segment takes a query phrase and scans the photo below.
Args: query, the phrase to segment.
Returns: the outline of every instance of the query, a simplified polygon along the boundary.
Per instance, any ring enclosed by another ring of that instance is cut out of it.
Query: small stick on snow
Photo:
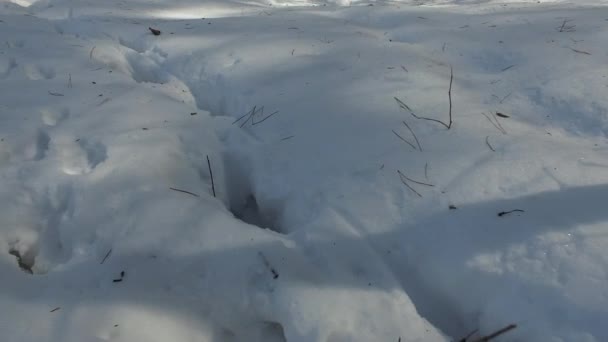
[[[214,183],[213,175],[211,166],[209,158],[207,154],[207,159],[208,167],[211,179],[212,187],[213,196],[216,197],[216,193]]]
[[[100,263],[100,264],[104,264],[104,263],[111,254],[112,253],[112,249],[109,249],[109,250],[104,257]]]
[[[501,70],[501,72],[504,72],[514,67],[516,65],[511,65],[507,67],[506,67]]]
[[[49,312],[51,313],[55,312],[61,309],[59,308],[61,307],[57,307],[53,309]]]
[[[171,187],[170,188],[171,190],[184,193],[191,195],[195,197],[200,197],[199,195],[188,191],[175,188]]]
[[[52,92],[50,91],[48,91],[49,95],[56,96],[64,96],[64,94]]]
[[[495,152],[495,150],[491,145],[489,142],[489,136],[486,136],[486,137],[485,141],[487,145],[490,149],[491,151]]]
[[[425,179],[428,180],[428,163],[429,162],[425,163],[424,173],[425,175]]]
[[[471,342],[486,342],[490,341],[495,338],[506,333],[507,332],[516,328],[518,326],[515,324],[511,324],[489,335],[485,336]]]
[[[422,152],[422,149],[418,139],[417,138],[415,134],[408,124],[404,121],[402,121],[405,126],[406,126],[413,136],[415,140],[419,150]]]

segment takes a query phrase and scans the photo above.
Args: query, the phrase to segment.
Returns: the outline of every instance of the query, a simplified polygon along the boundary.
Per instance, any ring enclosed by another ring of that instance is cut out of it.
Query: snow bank
[[[606,225],[608,103],[605,99],[607,28],[601,1],[589,5],[488,2],[470,7],[468,2],[373,2],[374,6],[284,8],[280,5],[323,5],[319,2],[221,2],[55,1],[25,8],[4,2],[0,18],[2,31],[10,33],[0,51],[0,268],[0,308],[2,341],[346,341],[448,341],[479,328],[478,337],[513,323],[518,327],[503,337],[505,341],[602,341],[608,339],[602,323],[608,319],[608,263]],[[436,121],[418,120],[412,114],[446,122],[451,107],[454,123],[448,131]],[[149,27],[163,32],[152,36]]]

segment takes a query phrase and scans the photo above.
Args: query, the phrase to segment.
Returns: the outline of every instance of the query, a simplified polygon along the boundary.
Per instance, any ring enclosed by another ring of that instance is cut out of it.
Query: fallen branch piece
[[[55,312],[61,309],[59,308],[61,307],[57,307],[53,309],[49,312],[51,313]]]

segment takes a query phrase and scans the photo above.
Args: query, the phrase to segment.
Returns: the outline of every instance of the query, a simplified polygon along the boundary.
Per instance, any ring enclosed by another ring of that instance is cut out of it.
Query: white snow
[[[0,0],[0,340],[9,342],[158,341],[266,342],[429,341],[459,340],[478,328],[471,341],[514,323],[518,326],[495,341],[569,341],[598,342],[608,340],[608,109],[608,1],[413,0],[409,1],[65,0]],[[451,128],[412,115],[448,122],[451,71]],[[156,37],[148,28],[161,30]]]

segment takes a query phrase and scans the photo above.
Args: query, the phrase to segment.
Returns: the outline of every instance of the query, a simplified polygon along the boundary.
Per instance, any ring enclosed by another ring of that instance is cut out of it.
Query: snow
[[[513,323],[518,326],[496,341],[606,341],[608,313],[608,139],[607,1],[414,0],[410,1],[274,1],[1,0],[0,5],[0,334],[2,341],[218,341],[344,342],[349,341],[456,341],[478,328],[477,339]],[[438,122],[416,119],[412,114],[448,123],[450,107],[453,123],[449,130]],[[148,28],[162,30],[154,37]]]

